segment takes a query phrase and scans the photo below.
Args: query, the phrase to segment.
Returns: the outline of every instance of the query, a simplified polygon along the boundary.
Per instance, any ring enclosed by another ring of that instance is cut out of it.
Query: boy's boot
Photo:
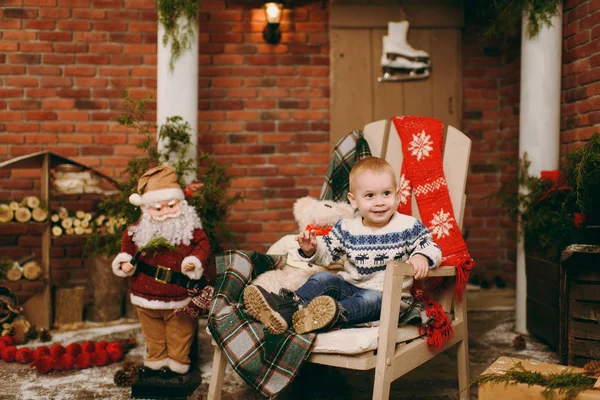
[[[286,331],[291,325],[292,321],[292,317],[299,308],[299,304],[296,297],[293,292],[285,289],[281,289],[279,294],[272,293],[257,285],[248,285],[244,291],[244,303],[247,310],[253,318],[263,323],[268,332],[275,334],[280,334]]]
[[[328,296],[319,296],[310,301],[305,307],[296,312],[293,316],[292,321],[294,330],[299,334],[331,328],[337,325],[347,321],[347,317],[344,311],[336,300]]]

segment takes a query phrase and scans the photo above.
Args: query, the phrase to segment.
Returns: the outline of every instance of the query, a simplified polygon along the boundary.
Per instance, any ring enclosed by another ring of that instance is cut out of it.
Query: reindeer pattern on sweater
[[[344,267],[343,271],[338,272],[346,281],[360,288],[383,291],[383,283],[387,262],[394,260],[405,262],[413,255],[420,254],[428,258],[430,268],[436,268],[441,263],[441,251],[439,247],[433,240],[430,231],[419,221],[413,217],[401,214],[396,212],[388,224],[384,227],[377,229],[364,226],[360,216],[352,219],[343,219],[337,222],[328,235],[317,238],[317,250],[313,256],[305,259],[316,264],[326,266],[338,261],[345,256]],[[403,291],[411,288],[413,279],[409,277],[403,282]]]

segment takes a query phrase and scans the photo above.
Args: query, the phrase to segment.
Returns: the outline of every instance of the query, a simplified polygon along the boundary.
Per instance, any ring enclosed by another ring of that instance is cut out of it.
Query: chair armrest
[[[397,261],[391,261],[387,264],[387,268],[395,270],[394,271],[393,275],[414,276],[414,270],[412,265],[403,262]],[[427,278],[435,277],[456,276],[456,267],[450,266],[442,266],[434,269],[430,269],[428,273]]]
[[[430,269],[426,278],[437,277],[456,276],[456,267],[452,266],[442,266],[434,269]]]

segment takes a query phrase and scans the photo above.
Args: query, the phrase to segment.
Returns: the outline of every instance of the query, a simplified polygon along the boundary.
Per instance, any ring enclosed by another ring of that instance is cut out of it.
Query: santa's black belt
[[[151,277],[156,281],[164,284],[169,283],[178,285],[188,289],[200,289],[206,287],[208,283],[206,277],[204,276],[197,280],[192,280],[183,273],[161,266],[155,266],[147,263],[139,259],[139,252],[132,259],[130,263],[135,266],[137,271],[145,274]]]

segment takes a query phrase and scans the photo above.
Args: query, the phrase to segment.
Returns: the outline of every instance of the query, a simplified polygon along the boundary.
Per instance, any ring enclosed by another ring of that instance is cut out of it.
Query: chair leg
[[[467,311],[466,298],[466,292],[460,305],[455,302],[455,311],[457,319],[461,319],[463,322],[463,339],[458,343],[457,348],[458,379],[459,395],[461,400],[468,400],[470,397],[469,385],[470,373],[470,365],[468,347]]]
[[[376,367],[375,372],[375,377],[373,391],[373,400],[389,400],[390,395],[391,383],[391,378],[390,376],[392,371],[388,368],[385,367],[383,368]]]
[[[223,383],[227,364],[227,360],[225,355],[218,346],[215,346],[215,350],[213,358],[212,375],[210,381],[209,388],[207,396],[207,400],[216,400],[220,398]]]

